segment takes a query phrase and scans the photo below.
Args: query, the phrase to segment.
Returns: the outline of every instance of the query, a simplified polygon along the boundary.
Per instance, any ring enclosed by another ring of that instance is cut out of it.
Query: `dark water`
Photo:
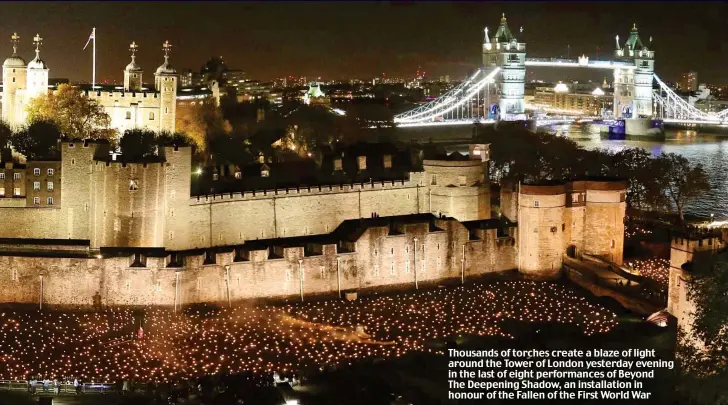
[[[667,130],[665,141],[643,140],[612,140],[602,139],[598,132],[591,132],[587,126],[566,126],[549,127],[550,132],[556,135],[569,137],[583,147],[589,149],[600,148],[610,150],[639,147],[645,149],[655,156],[667,152],[679,154],[688,158],[691,162],[702,164],[709,176],[713,189],[709,192],[693,201],[685,208],[688,213],[708,218],[713,213],[716,220],[728,220],[728,136],[719,136],[684,130]],[[405,141],[417,140],[421,142],[441,142],[466,141],[472,136],[472,127],[468,126],[449,127],[398,128],[398,140]],[[468,152],[465,148],[460,152]]]
[[[566,136],[575,141],[584,148],[591,149],[599,148],[613,151],[636,147],[643,148],[655,156],[665,153],[674,153],[684,156],[692,162],[702,164],[708,174],[712,187],[711,191],[691,202],[686,208],[689,213],[702,216],[707,218],[713,213],[716,219],[728,219],[728,137],[699,133],[687,130],[666,130],[665,141],[643,140],[614,140],[602,139],[598,132],[594,133],[586,127],[573,126],[552,127],[552,132],[558,135]]]

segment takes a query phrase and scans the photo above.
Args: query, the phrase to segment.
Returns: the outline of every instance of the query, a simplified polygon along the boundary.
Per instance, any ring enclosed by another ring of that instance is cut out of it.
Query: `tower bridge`
[[[694,123],[714,125],[728,125],[728,109],[717,113],[707,113],[699,110],[680,97],[654,73],[655,51],[650,49],[652,38],[646,44],[641,40],[635,23],[624,43],[620,42],[620,37],[616,35],[614,52],[609,60],[592,60],[585,55],[575,58],[526,58],[526,43],[518,41],[508,26],[506,18],[504,14],[494,35],[489,35],[489,29],[485,27],[482,48],[482,67],[472,76],[438,98],[411,110],[395,116],[394,122],[401,126],[458,125],[473,123],[492,123],[500,120],[507,121],[525,120],[529,118],[524,98],[526,67],[542,67],[604,69],[612,70],[614,77],[614,118],[628,120],[633,126],[638,121],[642,127],[649,128],[655,120],[671,123]],[[568,122],[574,118],[549,117],[545,120],[537,120],[537,125],[545,125],[557,122]]]

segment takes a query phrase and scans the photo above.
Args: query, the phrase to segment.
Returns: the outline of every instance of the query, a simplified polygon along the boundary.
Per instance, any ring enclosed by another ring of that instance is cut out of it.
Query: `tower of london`
[[[111,122],[110,127],[122,133],[126,130],[135,128],[171,132],[175,131],[177,87],[177,74],[169,59],[171,44],[167,41],[163,44],[164,62],[154,71],[154,89],[144,87],[144,71],[135,58],[138,46],[134,41],[130,46],[131,60],[124,70],[124,86],[120,90],[116,86],[100,85],[81,89],[84,95],[98,101],[110,118]],[[13,127],[23,126],[27,123],[27,106],[35,98],[53,90],[49,88],[49,66],[40,56],[42,38],[38,35],[34,36],[35,58],[28,63],[18,54],[20,38],[16,33],[11,36],[14,53],[3,62],[2,119]]]

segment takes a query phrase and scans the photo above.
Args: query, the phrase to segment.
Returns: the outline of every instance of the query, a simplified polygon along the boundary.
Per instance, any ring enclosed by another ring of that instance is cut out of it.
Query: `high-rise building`
[[[698,90],[698,81],[697,72],[691,71],[682,74],[678,85],[681,91],[688,91],[692,92]]]

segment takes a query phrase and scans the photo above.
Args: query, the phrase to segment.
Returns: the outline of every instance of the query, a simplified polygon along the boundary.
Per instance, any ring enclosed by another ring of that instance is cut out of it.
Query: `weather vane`
[[[169,57],[169,53],[171,49],[172,45],[170,44],[168,40],[166,40],[163,45],[163,49],[165,53],[165,58],[167,58]]]
[[[13,54],[16,54],[17,48],[17,46],[19,42],[20,37],[17,33],[13,33],[11,37],[11,42],[13,45]]]
[[[133,41],[130,45],[129,51],[130,49],[132,56],[133,57],[134,57],[136,52],[138,48],[138,45]]]
[[[40,52],[39,51],[39,49],[42,43],[42,38],[38,35],[40,34],[36,34],[34,38],[33,37],[33,42],[36,46],[36,53]]]

